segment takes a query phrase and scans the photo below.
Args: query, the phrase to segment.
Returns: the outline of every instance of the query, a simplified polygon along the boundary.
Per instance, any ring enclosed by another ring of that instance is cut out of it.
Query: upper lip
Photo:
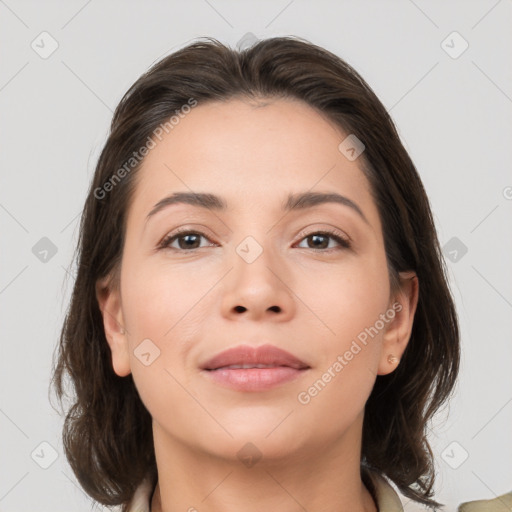
[[[205,370],[213,370],[232,365],[243,365],[252,364],[257,365],[259,364],[277,366],[285,366],[297,369],[301,369],[310,368],[307,364],[288,352],[271,345],[268,344],[255,347],[248,345],[239,345],[221,352],[216,355],[204,363],[201,368]]]

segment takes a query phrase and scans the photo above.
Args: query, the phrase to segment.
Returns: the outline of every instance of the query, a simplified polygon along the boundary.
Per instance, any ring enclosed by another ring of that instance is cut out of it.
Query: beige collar
[[[403,512],[403,505],[397,493],[387,480],[377,472],[373,471],[368,471],[367,473],[370,477],[375,487],[376,499],[378,510],[380,512]]]

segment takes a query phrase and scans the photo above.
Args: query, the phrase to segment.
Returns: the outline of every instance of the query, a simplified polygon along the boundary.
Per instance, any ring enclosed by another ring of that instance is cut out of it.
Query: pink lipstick
[[[307,364],[288,352],[268,344],[257,347],[252,347],[248,345],[242,345],[223,351],[204,363],[201,368],[208,378],[220,385],[240,391],[264,391],[293,380],[303,375],[306,370],[310,368]]]

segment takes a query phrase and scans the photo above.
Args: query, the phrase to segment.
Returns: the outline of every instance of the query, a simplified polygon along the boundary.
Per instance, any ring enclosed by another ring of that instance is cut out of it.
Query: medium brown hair
[[[136,178],[140,163],[128,169],[126,164],[156,130],[192,99],[200,104],[240,97],[253,99],[286,98],[302,100],[347,133],[355,135],[366,147],[358,162],[368,179],[381,220],[391,288],[396,290],[399,271],[415,270],[419,281],[419,296],[411,337],[397,369],[388,375],[378,376],[365,408],[360,471],[367,487],[374,489],[366,474],[372,468],[393,481],[405,496],[431,506],[441,505],[432,498],[435,473],[433,455],[426,436],[429,421],[453,391],[459,368],[459,330],[455,307],[447,283],[446,272],[427,195],[415,167],[400,140],[392,119],[370,87],[352,67],[331,52],[298,37],[278,37],[262,40],[242,51],[233,50],[212,38],[203,38],[160,60],[130,87],[115,110],[109,136],[100,155],[81,217],[79,238],[76,250],[77,274],[69,307],[62,330],[51,382],[61,403],[68,392],[65,376],[74,391],[63,429],[63,443],[67,460],[83,488],[93,499],[105,505],[126,505],[146,474],[157,475],[150,414],[141,401],[131,375],[120,377],[114,373],[94,285],[101,279],[111,275],[117,283],[124,242],[127,212],[137,183]],[[123,168],[122,178],[114,181],[115,172]]]

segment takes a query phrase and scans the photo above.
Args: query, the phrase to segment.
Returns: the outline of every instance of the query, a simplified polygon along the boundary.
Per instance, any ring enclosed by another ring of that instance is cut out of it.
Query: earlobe
[[[103,325],[106,339],[111,351],[112,357],[112,364],[114,372],[121,377],[131,374],[128,339],[128,335],[125,330],[119,288],[111,285],[111,279],[107,277],[96,282],[96,296],[103,320]]]
[[[409,342],[413,326],[419,295],[419,282],[415,271],[399,272],[400,280],[400,288],[395,295],[394,299],[390,304],[389,312],[394,311],[393,317],[386,330],[383,337],[382,348],[377,375],[385,375],[391,373],[397,368],[404,352]]]

